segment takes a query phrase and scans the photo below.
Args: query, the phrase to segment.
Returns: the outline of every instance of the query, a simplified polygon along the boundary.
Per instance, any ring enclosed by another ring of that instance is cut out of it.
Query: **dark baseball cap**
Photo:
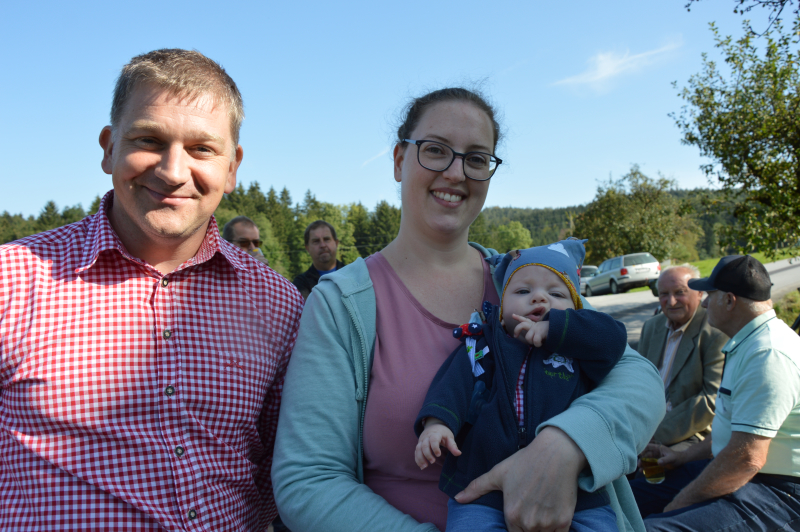
[[[706,278],[688,280],[689,289],[697,291],[708,291],[719,290],[732,293],[738,296],[758,301],[770,300],[772,284],[768,273],[761,262],[749,255],[730,255],[722,258],[714,268],[710,276]]]

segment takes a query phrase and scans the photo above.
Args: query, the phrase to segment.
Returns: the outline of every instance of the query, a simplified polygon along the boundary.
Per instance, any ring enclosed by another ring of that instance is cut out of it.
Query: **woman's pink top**
[[[413,426],[431,381],[441,365],[460,342],[451,333],[459,324],[447,323],[433,316],[410,293],[388,262],[379,252],[367,258],[366,262],[376,295],[377,315],[376,326],[377,332],[364,426],[364,479],[367,486],[395,507],[422,523],[432,522],[441,530],[445,530],[447,511],[447,496],[437,488],[442,465],[436,464],[421,471],[414,461],[414,451],[418,440],[414,433]],[[487,264],[484,263],[484,299],[498,305],[498,298]],[[466,314],[464,324],[470,318]]]

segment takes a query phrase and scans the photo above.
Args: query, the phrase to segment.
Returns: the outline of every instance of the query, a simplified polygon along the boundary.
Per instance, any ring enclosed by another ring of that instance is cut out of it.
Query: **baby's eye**
[[[560,298],[565,298],[567,297],[563,294],[559,292],[551,292],[551,294],[549,294],[553,297]]]
[[[523,295],[531,292],[527,289],[522,288],[520,289],[519,289],[514,293],[519,294]]]

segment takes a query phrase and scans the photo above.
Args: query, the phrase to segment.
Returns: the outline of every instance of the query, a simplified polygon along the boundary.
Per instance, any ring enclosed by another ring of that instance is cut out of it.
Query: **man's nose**
[[[184,151],[182,146],[177,145],[170,145],[162,152],[160,161],[155,168],[155,175],[164,182],[170,185],[179,185],[185,182],[187,176],[189,175],[187,158],[190,157]]]

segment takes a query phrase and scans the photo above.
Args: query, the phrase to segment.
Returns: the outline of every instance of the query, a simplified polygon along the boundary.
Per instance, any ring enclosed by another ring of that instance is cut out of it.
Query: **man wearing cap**
[[[763,265],[753,257],[736,255],[722,258],[708,278],[690,280],[689,288],[709,293],[701,305],[707,309],[708,322],[731,338],[722,349],[726,359],[717,399],[711,437],[682,452],[676,452],[664,446],[649,445],[644,454],[661,455],[659,463],[667,467],[666,480],[660,485],[647,484],[643,478],[632,481],[632,488],[648,531],[789,530],[800,525],[800,385],[800,338],[775,315],[770,298],[771,281]]]

